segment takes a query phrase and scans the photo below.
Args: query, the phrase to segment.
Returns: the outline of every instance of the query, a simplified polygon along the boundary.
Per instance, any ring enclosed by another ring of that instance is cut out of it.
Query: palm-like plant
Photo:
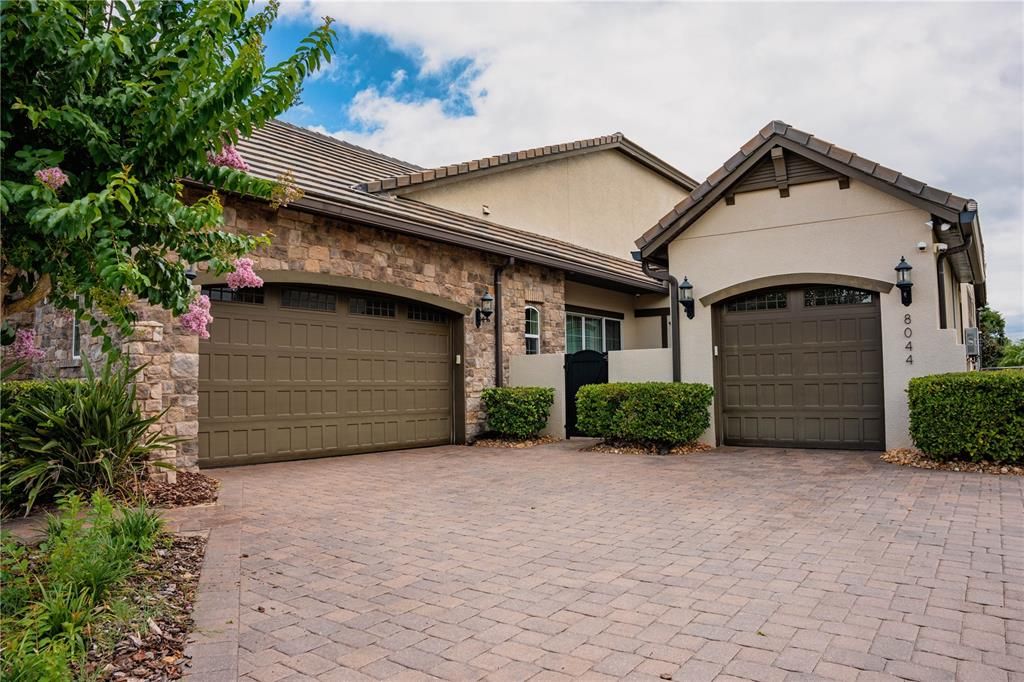
[[[59,383],[50,403],[19,405],[13,408],[24,412],[24,418],[10,420],[9,442],[16,443],[17,453],[3,461],[1,474],[6,487],[25,496],[25,514],[30,512],[37,500],[52,497],[56,492],[101,490],[117,495],[133,494],[148,464],[167,466],[150,460],[154,455],[175,445],[180,439],[164,436],[156,426],[163,413],[145,417],[136,399],[135,379],[143,367],[133,369],[122,363],[109,360],[98,374],[86,363],[83,382]]]

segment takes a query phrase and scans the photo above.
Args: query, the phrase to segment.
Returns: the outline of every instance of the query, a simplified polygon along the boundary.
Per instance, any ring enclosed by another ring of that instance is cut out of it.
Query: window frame
[[[540,310],[536,306],[528,305],[524,309],[524,347],[526,355],[537,355],[541,353],[541,341],[542,319]],[[531,334],[529,331],[529,315],[532,310],[536,315],[536,333]],[[536,349],[531,352],[530,345],[530,340],[536,340]]]
[[[609,352],[608,347],[608,336],[607,321],[618,323],[618,350],[623,349],[623,341],[622,337],[623,325],[623,320],[619,318],[570,311],[566,311],[565,315],[566,319],[565,332],[566,333],[565,342],[566,353],[569,353],[569,325],[568,321],[570,317],[576,317],[581,319],[581,350],[587,350],[586,335],[586,320],[600,320],[602,341],[600,352],[604,353]]]
[[[71,354],[72,360],[81,360],[81,330],[80,321],[77,315],[74,315],[72,319],[71,342]]]

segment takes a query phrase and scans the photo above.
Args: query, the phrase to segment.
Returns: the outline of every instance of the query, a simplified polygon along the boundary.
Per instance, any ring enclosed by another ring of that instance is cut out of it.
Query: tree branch
[[[52,289],[50,275],[44,273],[37,281],[34,288],[25,296],[4,305],[4,317],[9,315],[27,311],[32,309],[46,297]]]

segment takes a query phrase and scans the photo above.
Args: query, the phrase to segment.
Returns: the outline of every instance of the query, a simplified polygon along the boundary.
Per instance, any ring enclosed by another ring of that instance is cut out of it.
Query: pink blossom
[[[45,351],[35,345],[35,338],[34,331],[26,328],[17,329],[15,340],[12,347],[12,353],[15,358],[32,361],[41,359],[45,357]]]
[[[34,175],[39,182],[56,192],[62,186],[68,182],[68,177],[60,168],[55,166],[35,171]]]
[[[235,270],[227,276],[226,282],[231,289],[248,288],[258,288],[264,286],[264,281],[253,270],[253,261],[248,258],[240,258],[234,261]]]
[[[250,169],[234,145],[229,143],[225,143],[220,153],[207,152],[207,157],[210,164],[218,166],[224,166],[236,169],[244,172]]]
[[[185,330],[198,334],[199,337],[205,339],[210,337],[207,327],[214,319],[210,313],[210,309],[211,305],[209,297],[205,295],[200,295],[191,302],[188,311],[179,318],[182,326]]]

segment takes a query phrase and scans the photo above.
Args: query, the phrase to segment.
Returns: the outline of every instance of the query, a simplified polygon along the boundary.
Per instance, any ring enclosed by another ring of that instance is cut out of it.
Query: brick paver
[[[217,470],[228,498],[223,507],[180,513],[176,522],[181,528],[213,526],[217,555],[196,609],[200,627],[194,652],[194,678],[228,678],[234,671],[245,680],[309,679],[642,679],[854,680],[899,679],[1024,680],[1024,478],[908,469],[882,464],[875,454],[737,449],[680,457],[649,457],[575,452],[574,443],[518,450],[449,447]],[[237,661],[224,653],[237,642]]]

